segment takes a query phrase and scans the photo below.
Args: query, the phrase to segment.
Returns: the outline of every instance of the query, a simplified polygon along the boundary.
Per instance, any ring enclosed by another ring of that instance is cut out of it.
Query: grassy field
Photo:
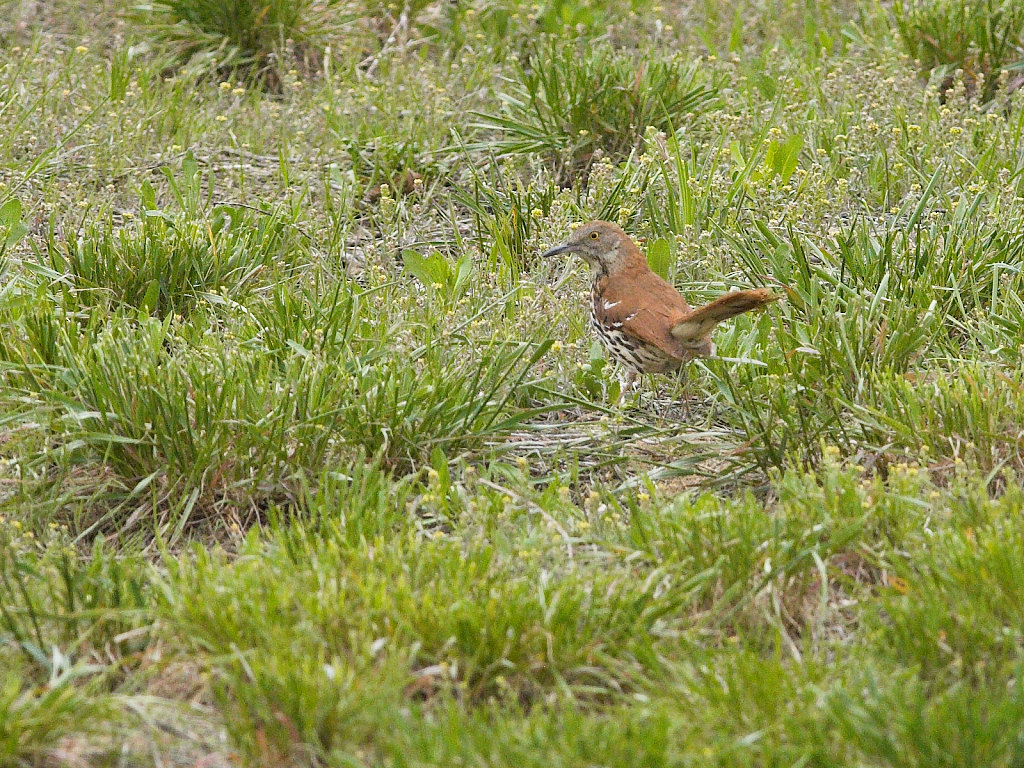
[[[657,2],[316,0],[119,2],[0,0],[0,766],[141,766],[1024,766],[1024,11],[1012,0]],[[717,331],[718,357],[691,364],[687,378],[656,376],[615,406],[619,383],[588,329],[589,274],[582,262],[538,258],[581,221],[612,219],[645,245],[654,264],[696,304],[731,288],[771,286],[787,300]]]

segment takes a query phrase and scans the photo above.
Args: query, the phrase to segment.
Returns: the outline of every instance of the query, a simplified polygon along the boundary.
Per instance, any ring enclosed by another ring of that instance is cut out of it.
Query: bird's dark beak
[[[541,258],[546,258],[554,256],[565,252],[570,250],[571,246],[568,244],[563,244],[547,251],[541,254]]]

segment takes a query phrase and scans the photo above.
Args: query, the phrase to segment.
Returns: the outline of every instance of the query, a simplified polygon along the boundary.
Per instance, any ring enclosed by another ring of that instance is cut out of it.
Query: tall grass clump
[[[163,607],[169,624],[181,637],[193,639],[196,656],[210,660],[218,697],[231,713],[236,738],[242,743],[253,728],[263,730],[284,753],[304,745],[328,752],[369,736],[358,724],[371,698],[418,701],[448,693],[473,706],[499,701],[526,706],[572,697],[606,699],[622,690],[636,691],[666,674],[660,651],[674,644],[651,630],[672,621],[684,596],[674,581],[669,588],[658,578],[637,578],[629,567],[607,567],[600,572],[546,571],[540,563],[505,557],[486,541],[427,540],[396,532],[354,545],[329,521],[314,532],[295,527],[281,535],[279,546],[248,548],[233,566],[213,554],[199,552],[194,562],[173,566],[175,586]],[[245,663],[231,648],[246,648]],[[267,622],[268,616],[288,616],[288,620]],[[371,678],[372,696],[364,695]],[[297,667],[296,657],[309,661]]]
[[[982,328],[993,349],[1019,349],[1022,331],[1011,321],[992,327],[1021,288],[1021,252],[1017,238],[1002,236],[1010,222],[988,223],[965,201],[947,222],[925,225],[911,215],[908,226],[877,230],[860,223],[836,239],[815,245],[790,231],[789,236],[773,234],[765,224],[757,225],[738,245],[750,271],[768,270],[787,287],[789,320],[772,334],[779,353],[762,356],[761,365],[747,366],[723,375],[717,383],[729,406],[726,417],[740,423],[760,461],[779,468],[798,455],[805,462],[816,463],[822,442],[839,446],[844,453],[895,457],[916,456],[923,448],[940,457],[971,459],[990,471],[1006,463],[1024,468],[1019,442],[1020,362],[1008,366],[979,362],[975,328]],[[741,337],[739,329],[731,331],[743,354],[764,340],[768,322],[762,319],[758,329]]]
[[[158,0],[135,7],[134,17],[154,41],[165,44],[178,62],[194,66],[241,67],[259,72],[268,68],[274,53],[282,49],[287,40],[297,46],[296,53],[307,52],[316,54],[348,19],[339,0]]]
[[[622,159],[638,146],[648,125],[669,132],[684,124],[691,115],[707,108],[716,96],[717,86],[708,76],[678,55],[649,61],[601,44],[582,51],[568,45],[552,44],[531,46],[500,94],[501,110],[477,114],[476,129],[498,134],[488,145],[497,156],[539,155],[552,163],[564,181],[586,171],[599,152],[613,159]]]
[[[63,534],[52,529],[38,539],[21,522],[0,516],[0,765],[37,765],[53,763],[72,737],[83,739],[110,730],[121,720],[114,690],[137,665],[149,640],[147,605],[149,591],[147,567],[140,559],[113,551],[99,543],[90,551],[75,551]]]
[[[50,288],[65,311],[101,308],[116,311],[133,311],[159,318],[188,314],[201,299],[222,303],[226,297],[238,302],[260,283],[287,277],[307,251],[306,244],[291,224],[276,214],[257,211],[253,207],[210,203],[216,186],[212,172],[205,178],[194,155],[187,151],[178,173],[168,167],[161,168],[176,206],[172,208],[158,208],[155,190],[147,180],[142,186],[139,219],[129,218],[126,224],[115,226],[112,218],[91,221],[69,235],[50,234],[40,266],[51,282]]]
[[[532,366],[550,349],[550,342],[510,343],[497,339],[441,338],[428,334],[415,349],[388,349],[382,339],[390,332],[365,310],[364,296],[340,284],[328,295],[281,285],[249,300],[254,310],[237,317],[232,300],[211,301],[187,316],[156,317],[135,311],[86,309],[72,315],[58,305],[25,314],[9,312],[10,334],[0,342],[0,356],[18,402],[11,420],[44,430],[47,446],[31,460],[33,468],[55,478],[73,476],[76,467],[101,464],[105,471],[75,482],[95,490],[102,486],[130,506],[180,510],[179,531],[187,518],[227,507],[246,512],[289,501],[327,463],[346,463],[354,456],[374,455],[387,470],[402,474],[417,471],[436,452],[453,457],[498,441],[538,410],[523,406],[519,394],[532,380]]]
[[[999,86],[1000,75],[1005,72],[1019,74],[1024,64],[1024,5],[1016,0],[985,0],[978,2],[963,0],[898,0],[893,6],[897,32],[907,53],[917,60],[925,73],[937,71],[945,77],[942,86],[943,95],[953,83],[952,70],[961,70],[969,95],[977,94],[983,101],[991,100]]]
[[[206,219],[173,215],[160,211],[145,211],[140,222],[117,228],[109,221],[89,223],[82,231],[65,239],[51,238],[47,252],[49,268],[53,270],[69,301],[80,306],[133,309],[162,318],[172,314],[187,314],[202,297],[220,293],[237,299],[248,293],[266,272],[294,259],[301,249],[282,221],[270,216],[259,216],[232,206],[217,206]]]

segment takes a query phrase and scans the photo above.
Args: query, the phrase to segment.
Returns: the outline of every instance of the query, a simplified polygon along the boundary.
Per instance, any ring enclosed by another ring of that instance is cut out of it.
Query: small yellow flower
[[[75,48],[76,53],[81,54],[86,54],[89,50],[90,49],[86,46],[84,45],[80,45]]]
[[[219,83],[219,87],[222,91],[226,91],[232,89],[232,84],[228,81],[223,81]]]
[[[217,115],[215,119],[218,122],[226,122],[228,118],[226,116],[222,115]]]

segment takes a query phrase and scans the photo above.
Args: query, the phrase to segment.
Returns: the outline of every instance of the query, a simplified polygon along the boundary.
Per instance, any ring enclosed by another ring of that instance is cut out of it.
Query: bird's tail
[[[731,292],[704,306],[690,312],[671,328],[672,335],[688,348],[697,349],[710,346],[710,334],[717,324],[732,317],[764,306],[778,300],[783,297],[766,288]]]

